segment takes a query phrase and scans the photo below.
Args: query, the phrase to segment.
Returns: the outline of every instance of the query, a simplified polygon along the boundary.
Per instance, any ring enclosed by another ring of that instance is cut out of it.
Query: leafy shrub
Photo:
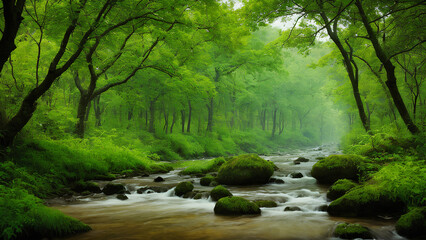
[[[48,238],[65,236],[71,234],[88,231],[90,227],[73,218],[67,216],[57,210],[49,208],[41,204],[41,200],[29,194],[24,190],[17,188],[7,188],[0,185],[0,211],[2,216],[0,219],[0,237],[4,239],[25,238],[39,238],[48,237]]]
[[[204,149],[198,142],[195,138],[190,135],[178,134],[171,134],[167,136],[168,139],[171,143],[172,150],[177,153],[181,156],[185,158],[192,158],[202,156],[204,153]]]

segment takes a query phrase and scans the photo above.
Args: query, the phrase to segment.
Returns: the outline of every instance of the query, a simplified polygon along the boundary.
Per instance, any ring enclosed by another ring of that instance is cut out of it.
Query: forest
[[[2,0],[0,4],[0,178],[0,239],[371,239],[423,239],[426,235],[426,115],[425,80],[426,2],[419,0],[241,0],[73,0]]]

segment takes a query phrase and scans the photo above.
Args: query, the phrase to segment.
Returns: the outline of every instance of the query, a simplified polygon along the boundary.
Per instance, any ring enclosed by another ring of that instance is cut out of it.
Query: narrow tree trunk
[[[21,23],[23,19],[22,15],[24,6],[25,4],[25,0],[19,0],[15,1],[7,0],[2,0],[4,21],[4,29],[2,33],[2,37],[0,41],[0,73],[1,73],[4,65],[9,58],[12,52],[16,49],[15,40]]]
[[[173,128],[175,124],[177,115],[175,111],[173,113],[172,121],[170,129],[170,134],[174,133],[173,132]]]
[[[321,10],[320,14],[325,23],[325,27],[328,34],[339,50],[343,58],[347,73],[352,85],[353,93],[360,118],[361,121],[366,132],[370,132],[370,126],[367,122],[367,119],[362,101],[360,95],[358,86],[359,80],[358,69],[355,62],[352,58],[352,54],[349,55],[343,46],[343,45],[337,34],[337,19],[334,20],[333,27],[335,29],[332,29],[332,21],[331,23],[323,10],[322,1],[320,1],[320,6]]]
[[[208,132],[212,132],[213,126],[213,109],[214,103],[213,98],[214,97],[210,98],[210,102],[211,103],[207,104],[208,113],[208,117],[207,130]]]
[[[80,100],[78,106],[77,116],[78,120],[76,127],[76,133],[80,138],[84,138],[85,130],[85,118],[87,109],[90,102],[90,98],[85,92],[81,93]]]
[[[100,106],[100,94],[93,99],[93,105],[95,116],[95,125],[96,127],[100,127],[102,124],[101,119],[101,115],[103,111]]]
[[[166,135],[168,132],[168,123],[169,115],[167,111],[166,110],[165,108],[163,112],[164,116],[164,121],[165,121],[163,129],[165,132]]]
[[[155,119],[155,102],[156,102],[155,100],[151,100],[150,102],[149,109],[150,115],[148,131],[151,133],[155,133],[155,127],[154,123]]]
[[[273,114],[273,118],[272,133],[272,139],[275,135],[276,127],[276,121],[277,115],[276,117],[277,113],[277,108],[275,108]]]
[[[401,117],[409,130],[412,134],[416,134],[420,132],[418,128],[414,123],[411,118],[400,94],[397,84],[395,73],[395,67],[392,63],[388,57],[386,53],[380,44],[375,33],[370,24],[366,14],[363,8],[360,0],[356,0],[355,4],[359,11],[363,24],[367,31],[370,40],[375,50],[376,55],[383,65],[386,71],[387,75],[387,79],[386,84],[388,88],[393,99],[395,105]]]
[[[181,132],[184,133],[185,131],[185,122],[186,124],[185,115],[185,110],[181,110],[180,113],[181,111]]]
[[[133,117],[134,108],[132,107],[131,106],[128,110],[127,118],[129,122],[130,121],[131,121]]]
[[[87,108],[85,118],[86,123],[89,119],[90,112],[91,108],[91,106],[90,101],[87,106]]]
[[[191,102],[192,101],[188,100],[188,117],[187,128],[187,132],[190,133],[191,122],[192,116],[192,107]]]

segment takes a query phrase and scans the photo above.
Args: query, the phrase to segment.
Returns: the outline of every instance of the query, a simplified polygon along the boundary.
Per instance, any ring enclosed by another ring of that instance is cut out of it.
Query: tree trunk
[[[154,123],[155,119],[155,104],[156,100],[151,100],[150,102],[149,109],[150,115],[148,131],[151,133],[155,133],[155,127]]]
[[[170,134],[174,133],[173,132],[173,128],[176,121],[176,119],[177,115],[175,111],[173,113],[172,121],[170,129]]]
[[[86,123],[89,119],[90,112],[91,108],[91,106],[90,101],[87,106],[87,108],[85,118]]]
[[[191,102],[192,101],[188,100],[188,117],[187,128],[187,132],[190,133],[191,122],[192,116],[192,107]]]
[[[272,134],[272,139],[275,135],[276,127],[276,121],[277,115],[276,117],[277,113],[277,108],[275,108],[273,114],[273,119]]]
[[[166,135],[168,132],[168,123],[169,115],[167,111],[166,110],[165,108],[163,112],[164,117],[164,121],[165,121],[163,129],[165,132]]]
[[[420,132],[418,128],[414,123],[411,118],[407,109],[400,94],[397,84],[395,73],[395,67],[390,60],[378,40],[376,34],[372,28],[367,17],[366,13],[365,13],[360,0],[356,0],[355,4],[359,11],[363,24],[367,31],[370,40],[375,50],[376,55],[383,65],[386,71],[387,75],[387,79],[386,84],[389,90],[395,105],[401,117],[409,130],[412,134],[416,134]]]
[[[85,118],[87,109],[90,102],[90,97],[86,94],[88,93],[81,93],[80,100],[78,106],[77,116],[78,120],[76,127],[76,133],[80,138],[84,138],[85,130]]]
[[[337,19],[334,20],[333,26],[334,30],[332,28],[331,23],[322,8],[322,2],[320,2],[320,6],[321,10],[320,14],[325,23],[325,27],[328,34],[339,50],[343,58],[344,64],[346,68],[347,73],[352,85],[353,93],[361,122],[366,132],[370,132],[370,126],[367,122],[367,118],[365,112],[361,97],[360,96],[358,84],[359,84],[359,80],[358,69],[355,62],[352,58],[352,54],[349,55],[345,49],[337,34]]]
[[[181,132],[184,133],[185,131],[185,110],[181,110],[180,113],[181,111]]]
[[[4,29],[2,33],[2,37],[0,41],[0,75],[4,65],[9,58],[12,52],[16,49],[15,40],[18,31],[21,23],[23,19],[22,14],[25,3],[25,0],[19,0],[15,1],[7,0],[2,0],[4,21]]]
[[[213,126],[213,108],[214,104],[213,106],[214,100],[213,102],[213,98],[214,97],[210,98],[210,102],[211,103],[207,104],[208,113],[208,117],[207,130],[208,132],[212,132]]]
[[[101,109],[100,104],[100,94],[93,99],[93,105],[95,116],[95,125],[96,127],[100,127],[102,125],[101,120],[101,115],[104,109]]]
[[[131,106],[128,110],[128,112],[127,117],[128,121],[131,121],[133,117],[134,108]]]

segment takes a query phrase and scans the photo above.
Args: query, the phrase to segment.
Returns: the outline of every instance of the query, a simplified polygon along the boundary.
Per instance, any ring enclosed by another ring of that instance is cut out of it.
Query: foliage
[[[1,238],[5,239],[49,237],[60,237],[81,232],[90,231],[90,227],[73,218],[66,216],[58,210],[51,209],[41,204],[41,200],[27,193],[25,190],[17,188],[10,188],[0,185],[0,210],[2,214],[0,225]]]

